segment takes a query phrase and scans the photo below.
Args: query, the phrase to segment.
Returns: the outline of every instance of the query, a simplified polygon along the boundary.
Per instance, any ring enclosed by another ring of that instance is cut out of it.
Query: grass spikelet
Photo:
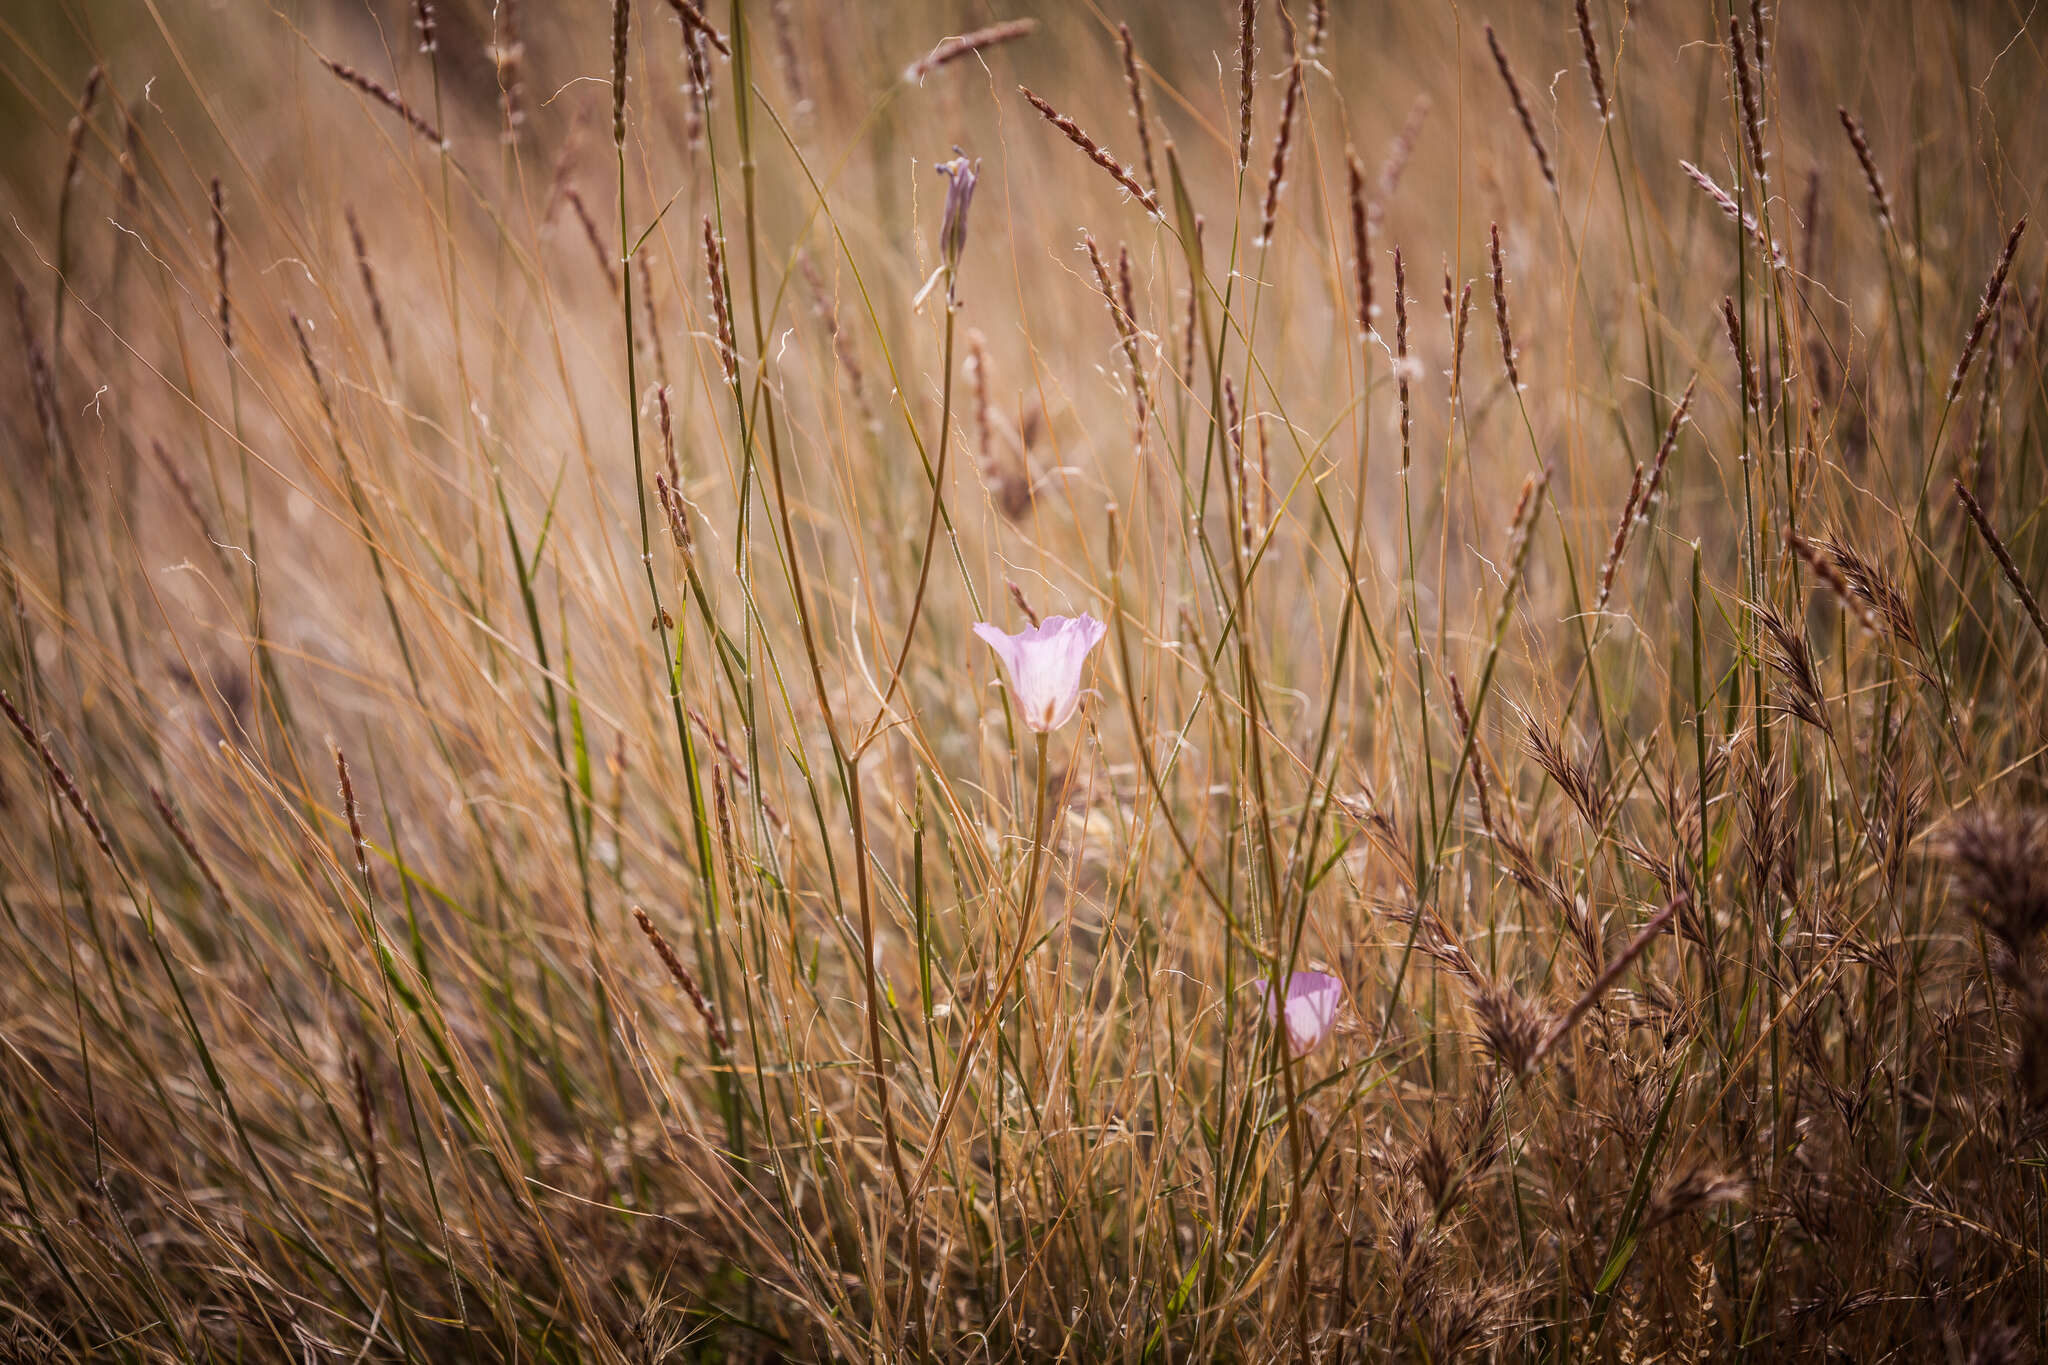
[[[1369,217],[1364,191],[1364,168],[1355,152],[1347,151],[1348,192],[1356,298],[1356,326],[1359,337],[1363,338],[1371,334],[1374,309]]]
[[[60,193],[67,201],[71,189],[77,180],[82,166],[84,141],[104,78],[103,69],[97,63],[89,69],[81,87],[74,114],[69,124],[64,168],[60,182]],[[64,216],[60,203],[60,218]]]
[[[714,1050],[722,1054],[728,1050],[729,1040],[715,1008],[643,908],[636,906],[632,910],[635,919],[652,949],[671,978],[676,982],[703,1023],[709,1040]]]
[[[770,11],[777,47],[778,66],[792,100],[793,112],[800,117],[808,116],[814,107],[808,93],[807,83],[796,46],[795,21],[790,0],[772,0]]]
[[[329,431],[335,428],[335,414],[319,364],[314,354],[309,333],[303,321],[295,310],[287,310],[288,323],[293,332],[302,363],[313,385]]]
[[[18,279],[15,285],[16,318],[28,373],[29,386],[38,426],[45,438],[46,449],[53,454],[61,445],[61,418],[56,402],[56,383],[47,352],[34,325],[27,287]]]
[[[349,835],[354,867],[359,878],[367,888],[370,882],[370,872],[366,842],[350,769],[343,751],[330,740],[330,747],[336,768],[339,792]]]
[[[1020,586],[1013,580],[1005,579],[1005,586],[1007,593],[1024,618],[1034,627],[1041,625],[1041,617],[1034,609]]]
[[[1222,382],[1225,420],[1224,424],[1231,467],[1231,479],[1235,500],[1235,518],[1242,551],[1248,556],[1253,548],[1255,533],[1252,519],[1245,454],[1245,415],[1241,408],[1233,381],[1227,375]]]
[[[502,140],[508,144],[517,143],[526,122],[524,86],[525,51],[519,28],[519,0],[499,0],[494,15],[497,31],[491,55],[499,91],[499,103]]]
[[[1238,132],[1236,166],[1240,176],[1247,168],[1250,161],[1256,54],[1256,26],[1257,0],[1239,0],[1239,39],[1237,53],[1237,65],[1239,80]]]
[[[1651,464],[1651,471],[1643,490],[1640,507],[1646,515],[1653,507],[1662,490],[1669,461],[1676,448],[1680,434],[1687,423],[1697,381],[1697,375],[1689,381],[1679,401],[1673,408],[1664,433]]]
[[[668,366],[664,343],[661,317],[657,307],[652,250],[643,249],[635,253],[640,272],[640,296],[647,327],[647,339],[653,354],[656,378],[665,389],[668,381]]]
[[[664,471],[671,485],[681,485],[681,472],[674,437],[672,412],[668,384],[662,383],[655,386],[659,432],[662,443]]]
[[[1521,87],[1490,22],[1484,28],[1486,40],[1497,70],[1508,93],[1515,113],[1538,164],[1543,180],[1553,193],[1558,192],[1558,180],[1547,148],[1540,134]]]
[[[738,364],[730,304],[726,291],[726,277],[720,240],[710,216],[706,214],[702,221],[702,237],[709,298],[713,313],[717,351],[723,381],[729,388],[738,384]]]
[[[1530,1060],[1532,1066],[1556,1047],[1585,1015],[1598,1003],[1629,968],[1673,921],[1684,903],[1682,892],[1652,916],[1557,1022],[1535,1050]]]
[[[214,176],[210,183],[211,236],[214,258],[217,306],[216,316],[223,349],[232,352],[234,347],[231,303],[228,285],[228,240],[222,186],[219,176]],[[353,231],[353,217],[349,220]]]
[[[999,439],[986,338],[976,329],[966,332],[966,371],[972,397],[977,467],[984,486],[998,512],[1009,521],[1017,522],[1030,511],[1035,494],[1029,462],[1028,440],[1020,440],[1005,427]]]
[[[374,324],[389,364],[396,365],[395,345],[392,329],[381,298],[363,234],[352,205],[344,206],[344,215],[359,276]],[[226,310],[225,293],[223,288],[223,316]],[[224,256],[221,277],[225,278]]]
[[[1275,138],[1274,149],[1262,205],[1261,224],[1255,244],[1261,246],[1270,243],[1275,226],[1297,107],[1302,89],[1302,68],[1298,61],[1291,68],[1282,106],[1280,125]]]
[[[86,800],[69,771],[19,709],[11,695],[4,689],[0,689],[0,709],[24,741],[37,756],[48,778],[66,803],[73,809],[99,849],[110,862],[114,860],[113,846],[105,827]]]
[[[1770,176],[1762,134],[1762,118],[1757,87],[1758,77],[1753,71],[1741,19],[1732,13],[1729,18],[1729,40],[1736,74],[1746,142],[1753,171],[1765,196],[1769,193]]]
[[[1935,849],[1947,864],[1963,906],[2003,940],[2015,963],[2022,961],[2038,936],[2048,929],[2048,810],[2040,807],[2003,807],[1984,803],[1960,813],[1940,833]]]
[[[1752,607],[1762,628],[1766,662],[1788,685],[1789,692],[1783,705],[1789,714],[1820,730],[1827,729],[1824,696],[1810,648],[1803,632],[1793,627],[1774,608],[1759,604]]]
[[[1850,142],[1864,176],[1866,187],[1881,226],[1887,230],[1891,228],[1894,217],[1891,199],[1878,169],[1866,134],[1860,121],[1843,106],[1837,106],[1838,119]]]
[[[1760,388],[1753,360],[1747,346],[1745,329],[1733,298],[1725,295],[1720,303],[1724,334],[1738,368],[1738,395],[1744,412],[1754,415],[1760,410]]]
[[[808,255],[800,255],[798,263],[811,295],[814,315],[825,330],[839,372],[844,376],[853,404],[870,430],[878,429],[879,424],[869,402],[863,366],[850,338],[842,329],[836,305],[822,278]]]
[[[694,543],[684,499],[667,473],[657,472],[655,479],[658,504],[675,548],[686,560],[694,553]]]
[[[1040,114],[1092,160],[1106,171],[1155,218],[1160,216],[1159,202],[1152,192],[1137,181],[1130,171],[1107,150],[1095,142],[1071,119],[1063,115],[1027,87],[1020,86],[1019,90]]]
[[[616,297],[619,287],[619,281],[612,257],[594,217],[579,190],[574,185],[563,185],[560,196],[568,204],[596,258],[609,289]]]
[[[1399,425],[1401,441],[1401,467],[1404,472],[1410,468],[1412,461],[1410,371],[1407,300],[1403,254],[1397,243],[1393,252],[1394,280],[1394,296],[1396,315],[1395,344],[1395,371],[1397,382]]]
[[[366,1186],[376,1237],[382,1239],[384,1223],[381,1158],[379,1154],[375,1110],[368,1077],[359,1057],[350,1056],[349,1067],[358,1124],[362,1135]],[[431,10],[422,5],[422,11],[431,15]]]
[[[1608,804],[1605,791],[1590,761],[1576,759],[1567,754],[1558,736],[1532,717],[1525,717],[1525,743],[1527,752],[1578,810],[1589,829],[1597,831],[1605,824]]]
[[[2003,296],[2008,274],[2028,220],[2022,216],[2010,230],[1985,289],[1955,366],[1944,400],[1944,407],[1954,403],[1973,363],[1987,326]]]
[[[714,50],[713,39],[719,37],[702,18],[701,10],[690,0],[670,0],[671,6],[681,23],[687,77],[685,84],[687,98],[683,112],[686,143],[693,148],[702,145],[710,121],[713,98],[710,53]]]
[[[1467,280],[1459,291],[1454,315],[1447,310],[1447,320],[1450,324],[1453,358],[1450,373],[1450,400],[1454,406],[1462,392],[1463,359],[1469,328],[1472,299],[1472,282]]]
[[[447,143],[437,128],[417,112],[395,91],[347,64],[323,56],[319,58],[335,77],[381,104],[397,115],[422,138],[437,149],[446,150]]]
[[[1387,206],[1394,200],[1401,180],[1409,165],[1432,104],[1428,94],[1419,94],[1412,103],[1403,123],[1390,143],[1376,176],[1369,212],[1373,232],[1377,235],[1382,227]]]
[[[1708,175],[1692,162],[1681,159],[1680,166],[1693,181],[1728,218],[1739,225],[1757,244],[1767,262],[1775,268],[1783,268],[1787,263],[1781,249],[1769,237],[1754,215],[1746,212]]]
[[[1026,18],[1001,22],[964,34],[944,39],[923,57],[905,68],[903,78],[906,83],[919,84],[929,75],[949,64],[985,50],[1028,36],[1036,30],[1038,20]]]
[[[615,147],[623,148],[625,141],[627,99],[627,66],[630,25],[630,0],[613,0],[612,50],[611,75],[613,140]],[[685,16],[694,13],[685,3],[678,6]]]
[[[671,9],[675,14],[691,43],[707,45],[723,56],[731,57],[730,42],[708,20],[700,0],[668,0]]]
[[[1490,252],[1492,291],[1498,338],[1505,372],[1511,389],[1517,390],[1521,388],[1516,362],[1516,352],[1510,324],[1509,307],[1505,283],[1504,262],[1498,222],[1490,226]]]
[[[1748,1198],[1750,1181],[1704,1165],[1692,1167],[1668,1179],[1654,1191],[1645,1209],[1643,1224],[1645,1230],[1654,1229],[1681,1217],[1700,1214],[1715,1206]]]
[[[1812,542],[1812,546],[1824,555],[1854,598],[1868,608],[1885,631],[1909,647],[1918,648],[1919,640],[1910,605],[1904,592],[1892,576],[1846,541],[1838,538],[1824,538]],[[1835,588],[1835,579],[1828,579],[1831,588]]]
[[[1607,87],[1602,68],[1599,51],[1587,0],[1575,0],[1575,15],[1589,84],[1595,107],[1603,122],[1612,119],[1612,114]]]
[[[164,793],[156,787],[150,787],[149,792],[150,799],[166,826],[199,873],[218,903],[224,906],[229,904],[227,893],[209,861],[200,850],[187,824]]]
[[[1958,478],[1952,481],[1958,498],[1978,533],[1994,557],[2044,645],[2048,647],[2048,626],[2036,597],[1974,493]]]
[[[1621,513],[1610,541],[1609,549],[1600,571],[1598,592],[1595,609],[1596,613],[1604,610],[1611,596],[1615,573],[1626,549],[1630,533],[1642,508],[1645,494],[1645,472],[1642,465],[1636,464],[1633,469],[1630,486]]]
[[[1136,419],[1140,430],[1144,427],[1150,403],[1140,344],[1142,337],[1131,311],[1131,296],[1127,290],[1121,292],[1091,234],[1083,232],[1083,242],[1099,291],[1107,307],[1125,357],[1134,396],[1138,405]],[[1129,279],[1126,258],[1124,280]]]
[[[1522,1075],[1530,1069],[1539,1055],[1544,1039],[1556,1028],[1544,1016],[1540,1009],[1510,987],[1494,983],[1481,983],[1472,992],[1472,1008],[1477,1020],[1479,1042],[1500,1069],[1508,1075]]]
[[[1156,189],[1158,182],[1149,120],[1142,76],[1132,35],[1127,22],[1118,24],[1119,44],[1134,123],[1138,136],[1145,183]]]
[[[1472,720],[1458,675],[1452,672],[1446,677],[1455,715],[1459,725],[1460,738],[1465,744],[1470,755],[1469,766],[1474,786],[1474,793],[1484,829],[1492,836],[1499,837],[1491,803],[1489,779],[1478,743],[1474,740]]]
[[[994,416],[990,393],[986,338],[979,330],[970,328],[964,338],[966,353],[965,368],[973,401],[973,422],[976,455],[985,468],[994,458]]]
[[[1785,543],[1837,599],[1866,629],[1878,634],[1882,628],[1867,596],[1854,593],[1834,559],[1813,542],[1795,532],[1787,530]]]
[[[151,450],[159,468],[173,488],[202,538],[214,545],[220,544],[211,521],[189,479],[159,441],[152,438]]]

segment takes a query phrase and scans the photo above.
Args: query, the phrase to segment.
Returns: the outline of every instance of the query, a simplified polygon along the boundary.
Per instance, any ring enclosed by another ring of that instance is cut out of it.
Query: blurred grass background
[[[58,2],[0,12],[0,172],[18,324],[0,379],[2,685],[20,718],[0,755],[0,1344],[25,1359],[1238,1359],[2037,1358],[2048,1335],[2040,1111],[2048,1056],[2042,676],[2042,252],[2014,229],[2045,183],[2039,26],[2007,4],[1620,5],[734,3],[629,10],[618,144],[612,6],[438,2],[425,53],[415,3]],[[1086,611],[1109,623],[1082,718],[1036,750],[972,625]],[[1296,1058],[1263,1022],[1255,987],[1314,965],[1346,985],[1335,1035]],[[1160,198],[1156,220],[1024,100],[1022,84],[1074,121]],[[949,307],[939,162],[981,163]],[[1036,26],[906,79],[945,39],[1021,17]],[[1148,106],[1149,165],[1134,121],[1120,23]],[[1253,41],[1248,159],[1239,161],[1245,15]],[[1356,220],[1377,305],[1361,337]],[[1741,202],[1732,221],[1682,162]]]

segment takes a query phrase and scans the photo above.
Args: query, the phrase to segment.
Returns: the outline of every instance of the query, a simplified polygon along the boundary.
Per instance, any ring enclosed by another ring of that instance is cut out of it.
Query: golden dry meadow
[[[0,249],[11,299],[0,381],[0,1359],[107,1361],[2033,1361],[2048,1343],[2048,333],[2038,201],[2048,180],[2048,30],[2027,4],[1716,0],[902,0],[19,0],[0,6]]]

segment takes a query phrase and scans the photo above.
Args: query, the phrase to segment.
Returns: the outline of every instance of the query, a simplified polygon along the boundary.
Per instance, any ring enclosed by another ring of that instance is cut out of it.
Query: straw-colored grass
[[[354,0],[321,6],[54,0],[0,14],[0,190],[17,315],[0,380],[0,1358],[67,1361],[1264,1360],[2036,1359],[2048,1344],[2048,627],[2048,397],[2038,200],[2048,175],[2043,28],[2021,5],[1224,3],[840,4],[827,0]],[[1107,624],[1076,719],[1039,736],[972,626],[1088,614]],[[1310,969],[1342,982],[1335,1028],[1299,1051],[1262,1002]]]

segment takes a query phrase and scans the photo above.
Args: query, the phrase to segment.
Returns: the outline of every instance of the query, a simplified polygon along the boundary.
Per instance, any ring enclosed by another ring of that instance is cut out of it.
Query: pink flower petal
[[[1320,1044],[1333,1026],[1342,1003],[1343,985],[1338,978],[1322,972],[1304,971],[1290,974],[1286,995],[1286,1020],[1290,1044],[1296,1056],[1304,1055]],[[1268,983],[1259,982],[1261,993],[1268,995],[1267,1018],[1274,1016]]]
[[[1079,617],[1049,616],[1038,626],[1010,635],[987,623],[977,623],[975,633],[1003,660],[1013,697],[1029,729],[1042,734],[1064,726],[1078,710],[1083,669],[1087,655],[1103,637],[1106,627],[1099,621],[1085,614]]]

